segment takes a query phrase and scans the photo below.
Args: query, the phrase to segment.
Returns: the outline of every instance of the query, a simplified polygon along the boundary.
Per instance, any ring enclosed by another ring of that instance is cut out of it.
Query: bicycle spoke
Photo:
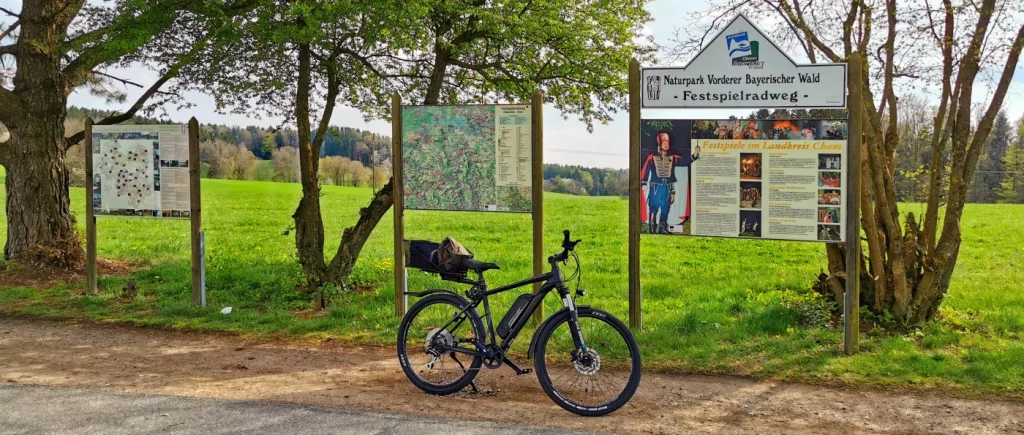
[[[581,316],[579,324],[585,341],[590,346],[585,350],[576,350],[568,322],[564,322],[556,327],[545,346],[545,365],[551,386],[566,400],[585,407],[598,407],[617,399],[625,389],[632,369],[631,353],[622,335],[608,323],[598,318]],[[614,362],[628,362],[624,371],[622,368],[610,369]]]
[[[433,304],[429,304],[421,308],[409,322],[405,339],[405,357],[413,371],[420,380],[436,387],[444,387],[456,384],[471,371],[455,355],[457,351],[476,352],[476,349],[467,349],[459,347],[459,343],[468,343],[476,338],[473,324],[468,314],[449,302],[441,300]],[[447,361],[450,357],[455,362]]]

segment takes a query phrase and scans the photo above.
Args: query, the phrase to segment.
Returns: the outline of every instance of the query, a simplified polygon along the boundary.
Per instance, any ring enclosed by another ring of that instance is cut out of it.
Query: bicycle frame
[[[497,346],[504,355],[547,295],[554,289],[558,292],[564,307],[570,311],[570,327],[577,350],[586,348],[579,326],[575,303],[563,281],[556,261],[550,261],[552,269],[550,272],[489,290],[481,272],[476,280],[461,279],[457,282],[474,285],[467,293],[470,298],[469,304],[444,325],[440,329],[447,329],[454,324],[451,329],[457,329],[466,318],[466,313],[483,303],[487,326],[485,333],[489,346],[473,341],[477,349],[473,350],[462,348],[457,346],[445,349],[447,351],[483,357],[494,357],[491,347]],[[511,327],[508,334],[498,346],[488,296],[533,284],[544,281],[539,292],[533,295],[527,307]],[[503,361],[518,372],[528,372],[520,369],[512,362],[503,358]],[[424,295],[424,293],[408,293],[414,295]]]

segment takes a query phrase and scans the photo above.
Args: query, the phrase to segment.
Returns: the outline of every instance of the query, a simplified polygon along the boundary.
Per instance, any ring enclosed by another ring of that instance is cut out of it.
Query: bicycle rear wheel
[[[450,350],[456,348],[477,352],[471,341],[482,342],[484,329],[481,319],[473,308],[462,312],[469,302],[453,294],[435,294],[419,300],[405,315],[399,328],[397,348],[400,363],[404,372],[413,384],[427,393],[439,395],[452,394],[467,386],[476,377],[483,360],[479,355],[469,355]]]
[[[564,409],[582,416],[599,416],[609,414],[626,404],[634,394],[639,385],[641,373],[641,359],[639,349],[635,339],[627,327],[615,317],[603,311],[594,309],[583,309],[578,312],[580,331],[586,345],[585,349],[577,349],[570,329],[570,313],[564,312],[550,322],[539,334],[534,363],[540,384],[549,397]]]

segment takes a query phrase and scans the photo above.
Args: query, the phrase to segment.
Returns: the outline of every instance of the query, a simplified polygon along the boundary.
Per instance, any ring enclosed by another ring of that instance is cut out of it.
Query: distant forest
[[[200,142],[210,142],[218,140],[233,144],[243,145],[251,151],[256,158],[263,160],[271,159],[273,151],[279,148],[298,146],[298,135],[296,130],[290,128],[280,129],[272,129],[256,126],[203,125],[200,132]],[[332,126],[325,138],[320,157],[336,156],[348,158],[354,161],[359,161],[369,168],[373,163],[373,150],[378,151],[377,167],[385,167],[390,174],[391,145],[390,138],[371,132],[348,127],[338,127]],[[68,111],[68,119],[101,119],[115,112],[83,108],[72,106]],[[175,124],[173,121],[137,116],[123,124]]]

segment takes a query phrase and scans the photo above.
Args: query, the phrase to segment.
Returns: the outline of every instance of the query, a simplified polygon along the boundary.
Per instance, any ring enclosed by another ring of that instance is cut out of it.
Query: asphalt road
[[[585,433],[558,429],[428,417],[276,403],[233,401],[150,395],[122,394],[94,391],[11,384],[0,385],[0,434],[145,434],[149,433],[172,434],[302,434],[325,433],[350,434],[485,434],[492,435],[517,434],[548,434]]]

